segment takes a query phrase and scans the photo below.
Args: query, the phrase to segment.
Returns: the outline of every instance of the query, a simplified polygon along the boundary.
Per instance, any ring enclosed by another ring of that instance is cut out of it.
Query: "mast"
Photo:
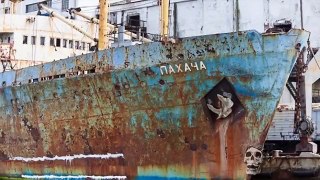
[[[161,0],[161,36],[162,40],[166,41],[167,39],[168,41],[169,31],[168,33],[169,29],[168,27],[169,21],[168,22],[169,17],[169,0]]]
[[[108,48],[109,44],[108,39],[108,4],[108,0],[99,0],[100,9],[99,20],[99,33],[98,50],[102,50]]]

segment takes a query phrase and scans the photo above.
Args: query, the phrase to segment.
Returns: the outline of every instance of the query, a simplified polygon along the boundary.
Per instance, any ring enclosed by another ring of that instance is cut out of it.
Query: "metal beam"
[[[41,4],[38,4],[40,9],[42,9],[48,12],[51,16],[55,17],[60,20],[64,22],[68,25],[72,27],[73,28],[86,36],[92,40],[96,42],[98,41],[98,40],[90,35],[79,27],[78,27],[74,24],[61,15],[55,12],[54,11],[43,4],[39,3]]]
[[[87,15],[82,13],[76,9],[75,8],[71,8],[69,11],[71,12],[69,13],[72,13],[82,17],[85,19],[86,19],[93,23],[98,24],[99,24],[99,19],[98,19],[94,17],[90,17]]]

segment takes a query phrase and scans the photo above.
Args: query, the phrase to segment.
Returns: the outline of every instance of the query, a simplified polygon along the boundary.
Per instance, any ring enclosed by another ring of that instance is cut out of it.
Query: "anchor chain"
[[[299,54],[297,61],[295,65],[296,73],[295,79],[296,83],[295,94],[296,92],[296,97],[294,97],[295,101],[294,125],[294,132],[298,134],[306,136],[310,136],[314,131],[313,123],[312,122],[311,118],[306,116],[305,94],[304,90],[303,88],[305,79],[304,74],[307,70],[309,62],[310,62],[313,57],[313,53],[311,48],[310,46],[310,42],[308,39],[307,44],[308,44],[307,51],[307,60],[305,63],[304,58],[304,53],[306,49],[304,47],[301,52],[298,52]]]

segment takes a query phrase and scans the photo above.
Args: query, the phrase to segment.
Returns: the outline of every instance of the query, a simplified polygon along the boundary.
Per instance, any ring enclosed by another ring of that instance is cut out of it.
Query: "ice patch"
[[[108,153],[106,154],[99,154],[85,155],[81,154],[77,155],[59,156],[49,157],[44,156],[42,157],[35,157],[31,158],[21,157],[16,157],[10,158],[10,160],[17,161],[22,161],[26,162],[35,161],[33,162],[42,161],[53,161],[60,160],[67,161],[71,161],[75,159],[86,159],[90,158],[101,159],[120,158],[124,158],[124,156],[122,153],[110,154],[112,153]]]
[[[84,179],[88,178],[93,179],[118,179],[120,180],[128,178],[125,176],[83,176],[85,175],[74,176],[70,175],[66,176],[62,176],[48,175],[22,175],[22,178],[33,179]]]

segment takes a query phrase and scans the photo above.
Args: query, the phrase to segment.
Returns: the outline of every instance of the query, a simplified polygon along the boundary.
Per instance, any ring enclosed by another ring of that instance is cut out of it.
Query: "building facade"
[[[38,12],[38,3],[44,3],[46,4],[53,9],[67,17],[71,17],[68,11],[69,8],[82,7],[85,12],[90,15],[96,15],[98,11],[98,0],[92,0],[88,1],[84,0],[25,0],[15,3],[10,2],[12,1],[6,0],[2,0],[0,4],[0,13],[3,14],[13,14],[11,13],[20,14],[37,14]]]

